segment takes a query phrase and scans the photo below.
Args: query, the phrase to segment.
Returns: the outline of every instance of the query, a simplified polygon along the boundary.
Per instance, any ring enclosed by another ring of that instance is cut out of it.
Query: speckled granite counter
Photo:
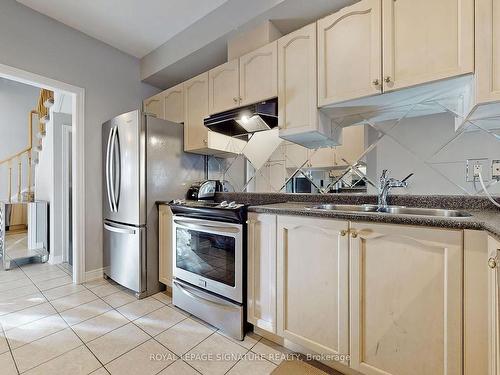
[[[466,210],[474,216],[469,217],[451,218],[437,217],[414,215],[401,215],[381,213],[365,212],[351,212],[329,211],[312,210],[306,209],[313,206],[318,203],[306,202],[289,202],[285,203],[279,203],[259,205],[254,205],[249,207],[249,212],[266,213],[270,213],[284,215],[294,215],[331,218],[354,221],[373,222],[410,225],[414,225],[458,229],[464,229],[485,230],[500,240],[500,210],[474,209],[468,209]]]

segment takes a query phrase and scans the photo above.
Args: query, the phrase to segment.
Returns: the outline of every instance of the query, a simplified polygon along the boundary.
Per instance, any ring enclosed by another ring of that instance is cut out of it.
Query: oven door
[[[243,278],[242,274],[243,266],[243,256],[242,252],[243,246],[243,229],[241,224],[228,223],[183,217],[175,215],[173,221],[174,277],[243,304]]]

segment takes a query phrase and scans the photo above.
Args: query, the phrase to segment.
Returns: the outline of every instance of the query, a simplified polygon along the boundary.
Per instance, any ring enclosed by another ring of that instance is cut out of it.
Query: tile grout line
[[[14,358],[11,346],[6,336],[6,332],[3,327],[4,326],[0,325],[0,328],[2,331],[4,338],[5,339],[8,346],[8,351],[10,354],[12,361],[13,362],[15,367],[18,374],[20,374],[20,372],[16,362]]]

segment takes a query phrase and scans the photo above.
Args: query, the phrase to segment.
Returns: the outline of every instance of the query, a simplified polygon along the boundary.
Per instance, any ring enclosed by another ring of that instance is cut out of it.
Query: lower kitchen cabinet
[[[249,213],[248,218],[248,276],[247,299],[247,320],[255,326],[272,333],[276,333],[276,215]]]
[[[490,269],[488,276],[488,286],[489,324],[489,352],[490,364],[489,375],[500,375],[500,290],[500,242],[490,237],[488,240],[488,265]]]
[[[368,375],[418,375],[427,374],[462,375],[462,355],[463,231],[423,228],[406,226],[352,223],[350,233],[350,340],[351,368]]]
[[[167,205],[160,205],[159,208],[159,281],[165,285],[172,286],[172,273],[173,265],[172,261],[173,257],[172,240],[172,219],[173,215],[169,206]]]
[[[342,221],[294,216],[277,216],[277,331],[278,335],[315,352],[329,355],[348,354],[348,303],[348,222]]]

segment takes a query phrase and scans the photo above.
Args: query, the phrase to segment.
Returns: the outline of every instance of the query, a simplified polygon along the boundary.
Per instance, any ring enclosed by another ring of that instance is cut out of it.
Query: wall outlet
[[[489,159],[467,159],[466,176],[466,181],[469,182],[479,181],[478,175],[480,172],[484,181],[490,181],[490,168]]]
[[[500,180],[500,160],[492,160],[491,169],[491,173],[492,179],[499,180]]]

